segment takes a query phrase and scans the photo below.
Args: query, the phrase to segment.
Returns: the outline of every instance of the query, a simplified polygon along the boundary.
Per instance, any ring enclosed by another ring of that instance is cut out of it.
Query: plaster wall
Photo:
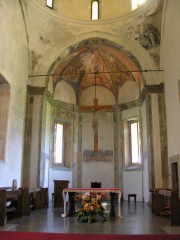
[[[62,1],[55,0],[53,9],[54,8],[56,12],[65,16],[72,18],[88,20],[91,19],[91,4],[92,0],[86,0],[88,1],[81,0],[75,1],[77,0],[66,1],[68,0],[60,0]],[[111,0],[102,0],[104,1],[99,0],[99,5],[101,9],[100,14],[100,19],[106,19],[123,15],[131,11],[132,10],[131,5],[131,0],[112,0],[114,1],[113,5]],[[78,10],[80,5],[81,7],[81,11],[77,11],[77,8]],[[44,4],[44,0],[41,0],[41,3]],[[71,11],[68,10],[72,9],[71,10]],[[122,7],[123,4],[123,9]]]
[[[76,97],[73,89],[69,84],[64,81],[62,81],[58,83],[55,89],[54,94],[54,99],[57,100],[67,103],[74,104],[76,104]]]
[[[165,84],[165,91],[166,113],[167,123],[168,145],[168,157],[179,155],[180,151],[180,143],[179,139],[180,133],[180,111],[179,92],[180,70],[179,66],[180,60],[180,30],[179,26],[180,18],[179,12],[180,6],[180,1],[176,0],[172,1],[168,0],[169,1],[165,1],[164,12],[163,24],[162,39],[163,39],[161,49],[161,65],[164,70],[163,76]],[[171,181],[171,175],[170,178]]]
[[[101,186],[104,187],[108,187],[110,188],[114,187],[114,164],[112,163],[96,162],[93,162],[89,163],[83,163],[82,168],[82,187],[90,187],[91,185],[91,180],[92,182],[96,181],[101,182]]]
[[[137,117],[138,117],[140,112],[140,108],[139,107],[135,107],[137,108],[128,109],[124,111],[122,111],[122,119],[123,121],[130,118]]]
[[[26,98],[26,87],[28,72],[28,45],[25,26],[21,9],[19,2],[20,1],[8,0],[6,1],[0,1],[0,30],[1,34],[0,43],[0,71],[2,75],[9,83],[11,87],[10,106],[9,110],[8,123],[8,129],[6,143],[6,152],[4,161],[0,161],[0,167],[1,177],[0,186],[11,186],[13,178],[17,180],[17,187],[21,186],[21,170],[22,160],[24,125],[25,108]]]
[[[98,100],[98,104],[99,106],[108,105],[115,105],[115,99],[113,94],[107,88],[100,86],[96,86],[96,91],[94,87],[90,87],[82,91],[79,102],[81,106],[91,106],[95,103],[93,103],[95,96],[95,91],[96,93],[96,97]]]
[[[127,195],[130,194],[137,194],[137,201],[142,201],[143,195],[143,180],[142,182],[143,175],[142,171],[124,171],[123,174],[123,191],[124,199],[127,200]]]

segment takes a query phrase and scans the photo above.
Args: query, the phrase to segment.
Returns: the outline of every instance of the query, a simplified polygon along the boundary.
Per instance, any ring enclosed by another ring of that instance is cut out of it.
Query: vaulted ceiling
[[[111,91],[115,96],[117,92],[118,86],[123,85],[127,80],[134,81],[138,84],[141,78],[140,73],[140,67],[136,59],[129,52],[125,51],[122,47],[115,44],[109,41],[102,39],[97,38],[93,38],[79,43],[78,45],[74,46],[70,49],[70,53],[63,59],[62,59],[57,63],[56,61],[56,66],[53,71],[54,89],[58,82],[63,80],[66,81],[73,86],[76,91],[79,90],[81,91],[95,84],[101,86],[105,87]]]
[[[108,20],[101,19],[97,22],[91,21],[79,20],[65,17],[61,11],[57,12],[52,9],[48,9],[43,3],[45,2],[32,0],[29,5],[29,12],[31,9],[28,20],[28,28],[34,30],[29,32],[29,43],[31,54],[32,68],[31,75],[36,77],[30,79],[30,84],[34,81],[34,85],[43,83],[43,76],[47,76],[44,83],[50,83],[49,88],[53,93],[57,93],[56,98],[60,101],[68,100],[61,96],[74,95],[78,103],[81,96],[86,93],[88,95],[93,91],[93,86],[98,85],[97,89],[101,89],[101,92],[106,91],[107,94],[113,95],[117,102],[118,96],[123,95],[125,91],[127,95],[131,95],[135,88],[140,89],[144,88],[142,83],[150,82],[156,78],[151,78],[150,75],[142,73],[143,69],[157,69],[159,62],[159,44],[150,41],[154,33],[147,26],[154,26],[153,30],[156,29],[160,33],[161,14],[158,14],[160,7],[160,0],[147,1],[143,8],[129,15]],[[68,91],[72,91],[71,95]],[[69,103],[73,101],[66,101]],[[112,17],[114,16],[112,11]]]

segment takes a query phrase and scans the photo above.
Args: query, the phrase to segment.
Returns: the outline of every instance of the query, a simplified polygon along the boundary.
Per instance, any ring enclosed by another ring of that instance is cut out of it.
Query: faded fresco
[[[86,162],[113,162],[113,151],[111,150],[99,151],[97,152],[93,151],[89,151],[87,150],[83,152],[83,161]]]

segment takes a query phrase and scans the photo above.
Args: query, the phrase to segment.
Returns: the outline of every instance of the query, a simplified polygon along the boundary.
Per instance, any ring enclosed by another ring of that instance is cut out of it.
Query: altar
[[[110,195],[110,217],[116,217],[115,208],[115,198],[117,194],[118,196],[118,217],[122,217],[121,212],[121,207],[120,209],[121,203],[121,192],[120,188],[65,188],[63,191],[64,208],[64,212],[61,217],[72,216],[75,214],[75,206],[74,197],[76,193],[87,193],[85,192],[92,193],[109,193]],[[67,212],[66,199],[68,193],[68,214]]]

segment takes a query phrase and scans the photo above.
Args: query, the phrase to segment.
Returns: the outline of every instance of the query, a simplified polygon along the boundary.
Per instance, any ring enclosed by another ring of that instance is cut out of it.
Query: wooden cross
[[[96,98],[94,98],[93,103],[94,103],[93,106],[80,106],[80,111],[87,112],[94,112],[100,110],[112,110],[112,105],[105,105],[99,106],[98,103],[98,99]]]
[[[92,125],[94,132],[94,151],[97,152],[98,150],[98,122],[97,111],[100,110],[112,110],[112,105],[108,105],[98,106],[98,99],[96,98],[94,98],[93,103],[94,103],[93,106],[80,106],[80,111],[87,112],[91,112],[89,111],[93,112],[93,120]]]
[[[93,118],[92,127],[94,131],[94,151],[97,152],[98,150],[98,122],[97,111],[100,110],[112,110],[112,106],[111,105],[99,106],[98,105],[98,99],[96,97],[96,75],[99,73],[97,72],[93,73],[95,74],[95,97],[93,101],[93,106],[81,106],[80,109],[82,111],[89,111],[93,112]]]

